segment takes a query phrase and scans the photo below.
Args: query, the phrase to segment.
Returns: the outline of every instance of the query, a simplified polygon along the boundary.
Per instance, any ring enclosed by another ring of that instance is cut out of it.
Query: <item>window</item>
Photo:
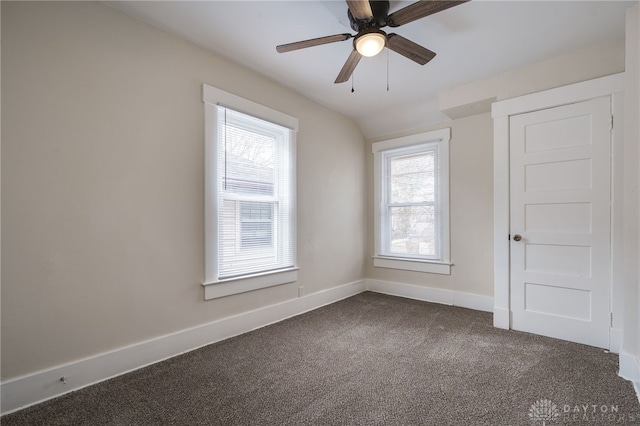
[[[449,129],[442,130],[374,143],[373,148],[375,168],[376,239],[374,266],[446,274],[450,273],[449,245],[448,188],[448,145],[450,137]]]
[[[205,104],[206,192],[206,267],[205,298],[209,299],[295,281],[297,277],[295,246],[295,134],[297,119],[204,84],[203,95]]]

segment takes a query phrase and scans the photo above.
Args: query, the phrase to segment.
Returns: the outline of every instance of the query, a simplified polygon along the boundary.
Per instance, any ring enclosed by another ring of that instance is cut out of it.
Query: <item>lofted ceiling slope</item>
[[[432,61],[423,66],[387,49],[373,58],[362,58],[349,82],[334,85],[334,80],[353,48],[350,40],[279,54],[275,49],[276,45],[341,33],[355,33],[349,26],[346,3],[342,0],[308,1],[135,1],[105,2],[109,5],[150,24],[170,32],[268,77],[328,107],[353,118],[367,137],[381,136],[440,122],[447,119],[438,109],[438,94],[443,90],[486,78],[594,45],[624,38],[625,10],[632,5],[632,1],[498,1],[474,0],[391,30],[437,53]],[[390,13],[408,5],[412,1],[391,1]]]

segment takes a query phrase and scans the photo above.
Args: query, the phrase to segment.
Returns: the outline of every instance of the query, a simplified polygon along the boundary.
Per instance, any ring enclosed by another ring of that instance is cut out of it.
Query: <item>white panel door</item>
[[[609,349],[611,267],[610,254],[611,221],[610,214],[610,97],[603,97],[584,102],[514,116],[510,117],[511,328]]]

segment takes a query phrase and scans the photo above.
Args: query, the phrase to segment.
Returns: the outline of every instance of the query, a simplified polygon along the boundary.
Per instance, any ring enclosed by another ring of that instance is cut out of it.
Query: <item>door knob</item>
[[[520,241],[521,241],[522,237],[520,236],[522,235],[516,234],[513,236],[513,240],[517,242]]]

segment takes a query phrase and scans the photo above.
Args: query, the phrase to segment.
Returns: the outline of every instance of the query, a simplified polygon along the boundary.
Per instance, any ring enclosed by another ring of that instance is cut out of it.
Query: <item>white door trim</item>
[[[612,75],[494,103],[492,107],[492,115],[494,122],[494,286],[494,327],[510,329],[510,246],[508,237],[510,225],[510,204],[509,193],[510,189],[509,172],[510,155],[509,150],[509,116],[578,102],[612,94],[612,102],[619,106],[619,99],[624,91],[624,73]],[[621,187],[620,175],[616,162],[614,161],[612,175],[613,189]],[[615,227],[621,214],[621,205],[614,200],[612,218]],[[621,293],[622,285],[615,280],[612,289],[612,297],[615,303]],[[622,126],[618,131],[614,131],[613,140],[614,146],[622,146]],[[619,243],[615,239],[620,233],[613,232],[613,248]],[[622,117],[621,111],[613,110],[617,117]],[[620,349],[613,344],[611,350]]]

